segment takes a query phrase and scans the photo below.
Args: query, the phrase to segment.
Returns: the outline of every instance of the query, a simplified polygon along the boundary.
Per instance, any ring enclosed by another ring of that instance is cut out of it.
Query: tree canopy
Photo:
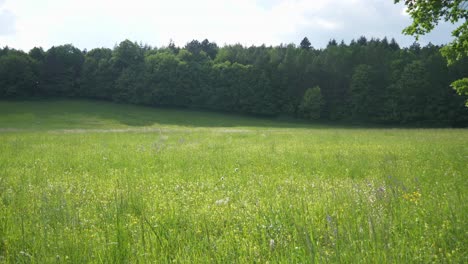
[[[331,39],[326,49],[312,49],[306,37],[299,45],[291,44],[273,47],[264,45],[246,47],[239,44],[220,47],[214,42],[193,40],[183,47],[178,47],[171,41],[167,47],[152,47],[127,40],[121,42],[112,49],[98,48],[84,52],[70,44],[53,47],[45,51],[41,48],[35,48],[27,53],[6,47],[0,50],[0,98],[64,97],[79,98],[91,98],[144,105],[210,109],[219,111],[269,116],[285,115],[313,120],[352,121],[386,124],[454,126],[468,126],[468,108],[464,107],[465,96],[458,96],[449,84],[468,75],[468,58],[461,58],[449,65],[440,52],[440,47],[430,44],[423,47],[416,43],[408,48],[401,48],[395,40],[368,38],[363,36],[348,43]],[[466,85],[466,80],[455,84]]]
[[[413,35],[417,38],[421,35],[431,32],[438,24],[440,20],[453,23],[459,23],[457,27],[452,33],[454,40],[442,48],[441,52],[450,64],[468,56],[468,1],[464,0],[430,0],[426,1],[404,0],[395,0],[395,3],[404,2],[407,8],[407,11],[413,19],[413,23],[402,31],[406,34]],[[468,95],[468,78],[463,78],[452,83],[452,87],[457,90],[459,94]],[[466,104],[468,107],[468,100]]]

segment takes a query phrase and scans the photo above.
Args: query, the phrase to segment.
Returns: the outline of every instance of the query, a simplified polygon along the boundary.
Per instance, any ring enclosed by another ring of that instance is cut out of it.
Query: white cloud
[[[42,0],[0,0],[0,11],[5,10],[14,15],[16,24],[14,34],[0,36],[0,45],[5,44],[13,47],[27,50],[35,46],[49,47],[66,43],[72,43],[79,48],[110,47],[126,38],[157,46],[166,45],[171,38],[180,46],[193,39],[201,40],[207,38],[220,44],[240,43],[246,45],[259,45],[264,43],[274,45],[282,43],[298,42],[303,36],[308,36],[315,47],[325,46],[328,39],[332,38],[349,40],[363,35],[381,37],[388,35],[399,40],[411,39],[400,35],[401,30],[409,24],[410,18],[401,14],[402,5],[394,5],[393,1],[371,0],[228,0],[221,1],[209,0],[170,0],[166,1],[158,0]],[[441,43],[447,42],[446,37],[439,37]]]

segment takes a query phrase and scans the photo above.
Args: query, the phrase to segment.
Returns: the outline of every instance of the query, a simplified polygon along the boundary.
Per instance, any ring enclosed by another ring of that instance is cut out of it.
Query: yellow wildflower
[[[411,193],[404,193],[402,197],[406,200],[412,202],[416,204],[418,204],[419,200],[421,197],[421,193],[417,192],[419,191],[415,191]]]

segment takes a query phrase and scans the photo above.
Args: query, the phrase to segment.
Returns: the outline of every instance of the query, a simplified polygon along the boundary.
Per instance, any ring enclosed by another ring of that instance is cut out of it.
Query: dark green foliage
[[[146,86],[147,99],[149,104],[158,106],[159,105],[172,105],[175,103],[177,74],[177,69],[180,62],[176,55],[169,53],[156,53],[158,54],[151,55],[145,58]]]
[[[201,42],[193,40],[183,48],[176,47],[172,42],[166,47],[155,49],[126,39],[112,49],[98,48],[85,53],[70,45],[54,47],[45,52],[40,48],[34,48],[28,54],[7,48],[0,49],[0,98],[40,96],[85,97],[157,106],[189,107],[267,116],[287,115],[314,120],[352,120],[386,124],[401,124],[463,126],[468,126],[468,109],[464,108],[465,95],[457,95],[450,85],[451,81],[464,77],[468,72],[468,59],[461,59],[450,65],[446,64],[439,47],[430,44],[424,47],[416,43],[408,48],[401,49],[394,39],[390,40],[360,37],[357,41],[353,40],[349,45],[331,40],[326,49],[314,50],[306,37],[299,46],[293,44],[270,47],[264,45],[247,47],[238,44],[221,47],[205,39]],[[464,87],[461,81],[458,86]]]
[[[400,95],[399,106],[401,121],[406,123],[413,121],[424,120],[425,110],[428,106],[428,96],[427,91],[431,85],[428,79],[429,77],[423,63],[420,61],[413,61],[405,67],[397,84],[398,90]]]
[[[98,48],[90,51],[86,54],[83,66],[82,73],[80,95],[86,97],[104,99],[109,99],[112,97],[113,89],[115,82],[115,73],[112,60],[112,50],[104,48]]]
[[[415,36],[417,40],[421,35],[429,33],[437,26],[440,20],[444,20],[453,24],[459,22],[456,29],[452,31],[453,41],[440,49],[442,54],[447,60],[448,64],[452,64],[468,57],[468,2],[465,0],[423,1],[404,0],[394,0],[395,3],[404,2],[407,7],[407,11],[413,20],[412,24],[403,30],[403,33]],[[454,81],[451,85],[460,95],[468,95],[468,87],[465,74],[465,78]],[[464,103],[468,106],[468,100]]]
[[[468,78],[464,78],[459,80],[458,80],[454,82],[451,84],[454,89],[461,95],[467,95],[468,97]],[[466,104],[468,108],[468,100],[466,103]]]
[[[173,53],[176,54],[180,51],[180,48],[176,46],[174,42],[171,39],[170,42],[167,48]]]
[[[35,95],[37,91],[36,90],[38,84],[36,62],[26,54],[20,51],[7,50],[4,55],[0,56],[0,97],[10,98],[13,97],[23,97]]]
[[[394,38],[392,38],[390,44],[389,43],[389,48],[394,51],[397,50],[401,49],[400,48],[398,44]]]
[[[211,59],[214,59],[216,56],[219,49],[216,43],[211,43],[206,39],[202,41],[201,46],[202,51],[206,52]]]
[[[114,48],[113,55],[114,65],[118,70],[122,70],[128,67],[132,67],[137,65],[143,63],[144,59],[144,51],[142,47],[135,42],[131,42],[130,40],[126,40],[121,42],[118,46]]]
[[[357,41],[357,44],[363,46],[367,45],[367,43],[368,43],[366,38],[365,36],[361,36]]]
[[[359,119],[368,120],[371,113],[367,110],[371,108],[372,101],[376,99],[372,95],[376,92],[372,90],[377,87],[377,81],[376,74],[372,67],[368,65],[362,64],[357,66],[352,77],[350,87],[350,108],[352,115],[355,119]]]
[[[29,51],[29,55],[30,57],[38,62],[43,63],[45,59],[46,54],[44,50],[40,47],[35,47]]]
[[[321,106],[322,108],[323,102],[323,96],[322,98],[320,87],[316,86],[315,87],[307,89],[299,106],[299,112],[302,117],[312,120],[316,120],[320,118]]]
[[[46,53],[42,67],[42,84],[39,86],[43,95],[58,96],[74,96],[79,95],[79,80],[81,76],[82,67],[84,62],[84,55],[80,50],[70,44],[50,48]]]
[[[327,47],[336,46],[338,45],[335,39],[331,39],[328,44]]]
[[[300,46],[302,49],[309,50],[311,49],[311,44],[307,37],[303,37],[305,38],[301,41]]]

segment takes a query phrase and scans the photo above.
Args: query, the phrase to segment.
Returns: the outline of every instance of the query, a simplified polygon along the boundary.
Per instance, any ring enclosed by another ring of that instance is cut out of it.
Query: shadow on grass
[[[0,127],[7,128],[44,128],[48,129],[55,128],[100,128],[108,126],[117,126],[121,125],[133,127],[142,127],[156,125],[170,125],[194,127],[279,127],[286,128],[291,127],[300,128],[320,127],[324,125],[313,125],[302,120],[258,117],[191,109],[161,108],[112,103],[104,101],[90,100],[69,100],[56,99],[50,100],[6,101],[0,101]]]
[[[390,128],[385,126],[351,123],[333,123],[327,122],[313,123],[302,120],[283,117],[269,118],[200,110],[169,108],[161,108],[112,103],[107,101],[85,100],[50,99],[48,100],[11,101],[0,101],[0,127],[5,128],[59,129],[64,128],[101,128],[121,126],[142,127],[157,125],[169,125],[193,127],[258,127],[281,128],[344,128],[348,129],[359,128]]]

